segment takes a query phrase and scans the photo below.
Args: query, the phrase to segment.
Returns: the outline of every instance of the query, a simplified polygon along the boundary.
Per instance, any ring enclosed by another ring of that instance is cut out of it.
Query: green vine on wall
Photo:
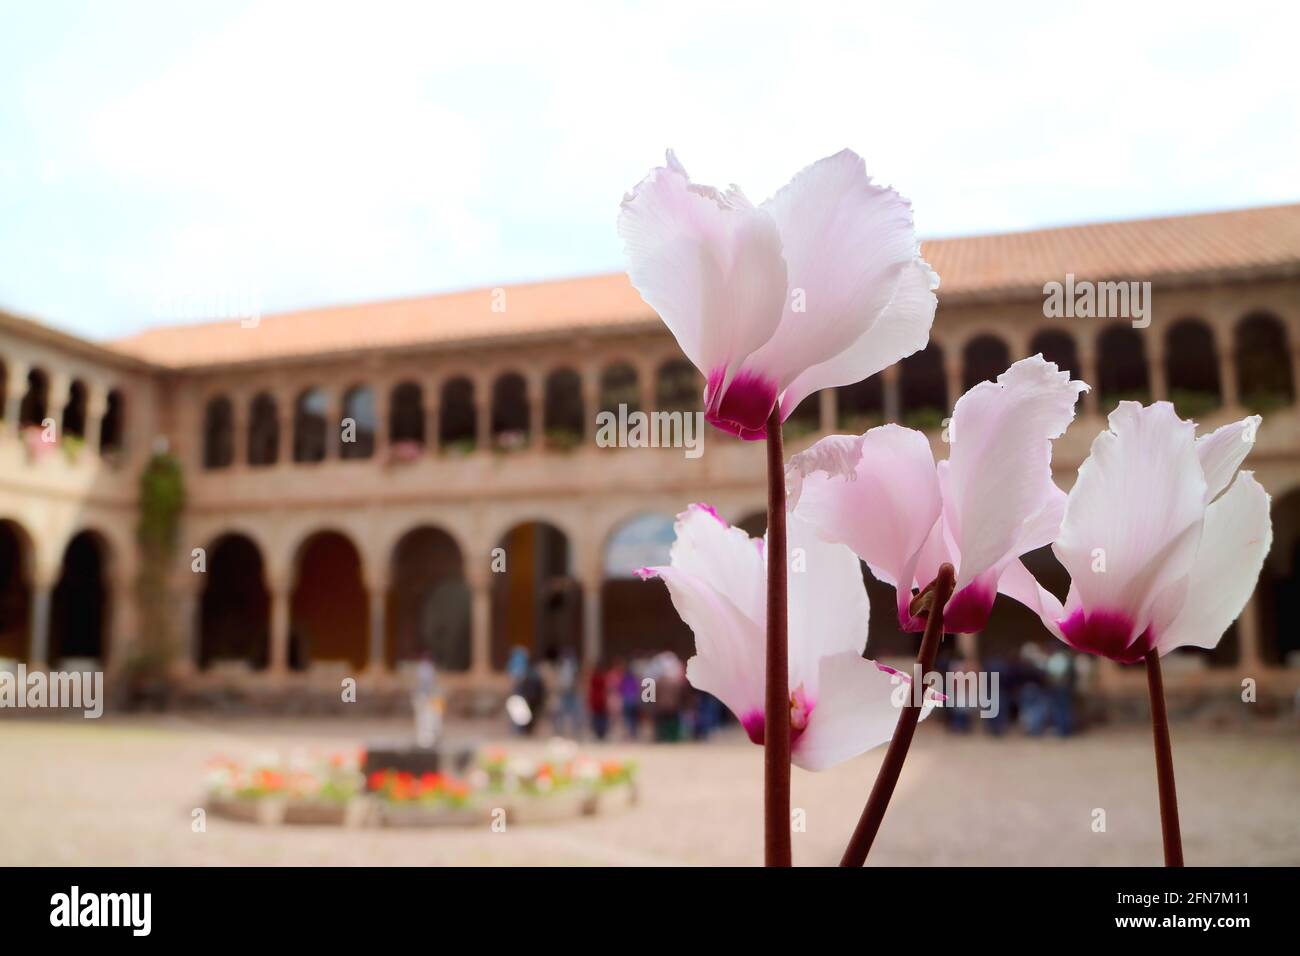
[[[184,483],[180,464],[174,456],[166,452],[153,455],[141,474],[139,488],[139,516],[137,538],[140,549],[140,568],[137,582],[140,634],[135,646],[132,671],[136,681],[146,682],[164,679],[176,649],[173,631],[172,595],[169,584],[179,539],[180,519],[185,500]]]

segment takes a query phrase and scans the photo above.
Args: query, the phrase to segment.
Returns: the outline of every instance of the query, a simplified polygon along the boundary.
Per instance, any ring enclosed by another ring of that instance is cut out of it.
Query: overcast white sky
[[[863,154],[872,173],[913,199],[921,234],[935,236],[1300,200],[1300,71],[1297,67],[1298,5],[1121,3],[1056,10],[1057,4],[940,3],[593,3],[317,4],[0,1],[0,306],[99,338],[127,334],[192,301],[257,294],[265,311],[621,269],[614,223],[619,200],[672,145],[697,181],[739,184],[757,202],[808,162],[847,146]]]

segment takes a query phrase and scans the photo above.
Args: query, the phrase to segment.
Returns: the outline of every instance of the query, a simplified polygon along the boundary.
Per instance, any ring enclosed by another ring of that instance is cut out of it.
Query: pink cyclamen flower
[[[1180,420],[1171,404],[1162,401],[1147,407],[1124,401],[1109,415],[1109,428],[1097,437],[1068,497],[1064,518],[1053,551],[1072,578],[1065,605],[1040,586],[1020,561],[1006,575],[1004,591],[1037,612],[1050,631],[1074,648],[1125,663],[1138,663],[1154,648],[1162,655],[1179,646],[1213,648],[1243,609],[1254,588],[1272,540],[1269,497],[1250,472],[1237,472],[1254,440],[1261,419],[1254,415],[1197,439],[1193,422]]]
[[[623,201],[617,228],[625,243],[630,281],[673,333],[683,352],[706,377],[705,417],[717,427],[751,440],[765,438],[767,418],[778,401],[783,422],[806,396],[820,389],[857,382],[926,346],[935,311],[938,277],[920,256],[909,203],[891,189],[873,184],[859,155],[845,150],[805,168],[771,198],[756,208],[734,185],[725,191],[692,183],[672,151]]]
[[[1051,479],[1051,442],[1072,422],[1077,395],[1088,388],[1038,355],[1016,363],[994,381],[977,384],[957,401],[949,427],[950,457],[936,465],[929,439],[921,432],[892,424],[876,427],[860,436],[828,436],[792,458],[787,468],[788,504],[794,514],[809,521],[828,539],[846,544],[866,562],[877,578],[896,587],[900,626],[907,631],[924,631],[925,619],[909,613],[914,588],[927,586],[945,561],[957,570],[956,588],[944,614],[946,632],[971,633],[984,628],[1005,570],[1022,555],[1054,541],[1064,510],[1065,496]]]
[[[858,559],[847,548],[821,540],[807,525],[795,518],[788,525],[792,559],[789,575],[789,666],[792,762],[808,770],[822,770],[890,740],[898,714],[894,698],[908,678],[862,657],[868,633],[869,605]],[[764,743],[766,571],[764,542],[726,524],[711,507],[696,504],[678,516],[669,565],[642,569],[642,578],[659,577],[666,583],[676,610],[695,634],[696,654],[688,661],[687,678],[693,686],[718,698],[736,715],[754,743]],[[923,717],[934,703],[933,691],[927,690]]]

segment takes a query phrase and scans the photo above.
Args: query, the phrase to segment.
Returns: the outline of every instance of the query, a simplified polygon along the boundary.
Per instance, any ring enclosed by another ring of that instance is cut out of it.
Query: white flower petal
[[[911,692],[900,686],[907,681],[902,676],[881,668],[875,663],[850,652],[824,658],[821,663],[820,687],[807,726],[794,742],[792,748],[792,762],[807,770],[823,770],[891,740],[901,710],[895,703],[895,696]],[[932,698],[927,696],[927,706],[922,709],[922,719],[932,710]]]
[[[745,358],[771,338],[779,325],[786,298],[786,266],[777,224],[768,211],[750,206],[737,191],[725,193],[691,184],[683,168],[670,153],[666,167],[656,168],[624,199],[618,220],[618,233],[624,241],[630,281],[673,333],[685,355],[707,376],[717,371],[727,383]]]
[[[1179,646],[1215,648],[1226,630],[1241,613],[1254,589],[1272,541],[1269,496],[1250,472],[1242,472],[1223,495],[1207,509],[1200,543],[1179,613],[1170,625],[1152,624],[1156,631],[1156,645],[1162,655]]]
[[[952,441],[944,503],[944,517],[958,550],[956,591],[997,565],[1043,544],[1043,516],[1056,515],[1062,496],[1051,476],[1051,441],[1062,434],[1074,417],[1077,396],[1088,388],[1038,355],[1016,362],[994,382],[980,382],[957,401],[951,425]],[[1047,532],[1049,541],[1055,529]]]
[[[1008,596],[1017,601],[1038,615],[1045,627],[1057,637],[1061,637],[1059,622],[1065,615],[1061,602],[1052,594],[1040,585],[1037,580],[1020,559],[1015,559],[1004,568],[999,580],[999,592]]]
[[[856,342],[881,316],[893,298],[896,286],[918,251],[910,205],[891,189],[873,184],[860,156],[846,150],[808,166],[759,208],[769,211],[779,228],[789,279],[783,314],[774,336],[745,363],[752,369],[776,380],[783,391],[802,371],[832,359]]]
[[[1125,620],[1130,642],[1146,630],[1157,595],[1187,576],[1195,559],[1203,514],[1206,482],[1196,453],[1193,424],[1179,420],[1170,403],[1161,402],[1145,408],[1134,402],[1121,402],[1109,417],[1109,429],[1098,435],[1070,493],[1054,553],[1069,572],[1080,610],[1085,616],[1108,615]],[[1107,645],[1114,652],[1113,634]]]
[[[761,626],[766,618],[766,595],[764,562],[760,541],[749,537],[742,529],[730,526],[708,505],[694,504],[676,517],[675,539],[670,551],[670,560],[673,567],[704,581],[734,604],[736,608]]]
[[[1256,415],[1222,427],[1197,439],[1196,448],[1206,479],[1206,503],[1219,496],[1230,483],[1251,448],[1262,418]]]
[[[923,433],[892,424],[871,429],[861,437],[829,436],[792,458],[787,468],[787,482],[791,489],[794,512],[812,524],[823,537],[846,545],[868,564],[876,578],[910,591],[917,555],[940,515],[941,503],[938,480],[931,446]]]
[[[790,687],[796,690],[801,684],[809,694],[817,694],[821,662],[824,657],[847,652],[860,656],[865,648],[869,629],[869,601],[858,557],[846,546],[825,540],[801,516],[790,514],[787,525],[789,563],[788,588],[789,627],[788,632]]]
[[[671,567],[648,568],[648,574],[662,578],[668,588],[675,610],[695,634],[696,654],[688,661],[687,677],[692,686],[714,695],[748,727],[756,718],[761,726],[764,703],[766,645],[763,624],[757,623],[704,581],[687,572]]]
[[[838,354],[799,373],[790,384],[781,399],[782,420],[786,419],[807,396],[818,390],[859,382],[925,347],[928,341],[937,303],[934,291],[938,284],[938,277],[924,260],[917,257],[901,275],[892,300],[883,313],[857,340]]]

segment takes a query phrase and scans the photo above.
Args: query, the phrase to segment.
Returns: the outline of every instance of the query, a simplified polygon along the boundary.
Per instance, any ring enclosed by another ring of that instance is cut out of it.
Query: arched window
[[[226,468],[233,463],[233,410],[231,400],[226,396],[222,395],[211,398],[206,405],[204,424],[204,467],[210,469]]]
[[[21,401],[19,417],[19,427],[35,426],[42,427],[47,416],[48,402],[48,378],[43,370],[36,368],[28,373],[28,388]]]
[[[75,379],[71,384],[66,404],[62,411],[62,433],[65,438],[70,436],[83,440],[85,435],[86,417],[87,391],[84,382]]]
[[[966,344],[963,354],[963,391],[967,391],[979,383],[985,381],[993,381],[1007,369],[1011,363],[1009,350],[1005,342],[993,335],[979,335]]]
[[[253,466],[267,466],[277,463],[279,447],[279,423],[275,397],[268,393],[263,392],[256,395],[252,401],[250,411],[248,441],[248,463]]]
[[[1169,397],[1181,417],[1195,419],[1221,406],[1219,368],[1213,334],[1208,325],[1198,319],[1184,319],[1171,326],[1166,334],[1164,363]]]
[[[312,387],[301,392],[295,401],[294,430],[294,462],[309,463],[322,461],[326,458],[328,435],[328,397],[322,388]]]
[[[343,403],[343,419],[341,433],[340,457],[347,460],[368,459],[374,455],[376,419],[376,412],[373,393],[368,386],[354,386],[345,393]]]
[[[1119,401],[1130,400],[1146,403],[1150,400],[1148,366],[1143,336],[1129,324],[1114,324],[1099,335],[1097,371],[1100,412],[1107,414]]]
[[[546,447],[557,450],[570,450],[582,442],[584,428],[581,377],[573,369],[563,368],[552,371],[547,377],[545,384],[544,409],[544,426]]]
[[[477,445],[477,416],[473,382],[467,378],[457,377],[446,382],[442,387],[439,420],[439,440],[441,449],[453,454],[463,454],[473,451]]]
[[[1278,319],[1266,313],[1255,313],[1244,318],[1237,326],[1235,332],[1236,362],[1239,391],[1244,405],[1251,411],[1262,414],[1293,402],[1295,393],[1286,331]]]
[[[492,441],[495,448],[509,451],[528,447],[530,415],[526,381],[518,372],[506,372],[497,378],[493,386],[491,412],[491,429]]]
[[[1070,334],[1059,330],[1045,330],[1038,333],[1030,343],[1030,355],[1041,354],[1045,360],[1056,364],[1059,370],[1067,372],[1075,379],[1081,378],[1081,368],[1074,339]]]
[[[672,359],[663,363],[657,371],[655,384],[656,390],[656,409],[666,411],[702,411],[702,398],[703,382],[698,372],[690,362],[680,359]]]
[[[399,447],[415,450],[421,449],[425,442],[425,420],[422,388],[418,383],[404,382],[394,386],[390,396],[390,411],[389,434],[390,442],[395,450]]]
[[[111,389],[107,395],[106,408],[101,422],[100,435],[100,453],[104,456],[113,455],[122,451],[124,447],[125,415],[125,398],[119,389]]]
[[[925,430],[934,430],[942,427],[943,420],[948,414],[948,396],[942,349],[932,341],[925,349],[904,358],[900,363],[899,384],[899,393],[902,422],[905,426]]]
[[[620,405],[625,406],[629,413],[640,410],[641,402],[638,377],[635,367],[628,363],[619,362],[603,368],[600,381],[600,410],[618,413]]]

